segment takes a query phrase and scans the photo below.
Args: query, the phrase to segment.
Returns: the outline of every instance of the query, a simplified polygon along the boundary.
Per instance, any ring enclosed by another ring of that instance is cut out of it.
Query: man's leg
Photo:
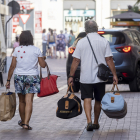
[[[84,99],[84,108],[87,119],[87,123],[88,123],[92,122],[91,117],[92,105],[91,106],[92,99],[91,98],[88,98]]]
[[[101,102],[100,101],[96,101],[95,99],[94,112],[94,124],[99,124],[99,122],[98,122],[101,110]]]

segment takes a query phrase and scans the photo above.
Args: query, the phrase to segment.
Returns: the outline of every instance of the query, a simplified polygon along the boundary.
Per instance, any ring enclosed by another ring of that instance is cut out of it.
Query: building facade
[[[128,5],[132,5],[133,6],[136,2],[136,0],[25,0],[27,1],[19,0],[18,1],[22,7],[23,3],[29,3],[30,7],[33,7],[29,10],[28,8],[27,13],[30,14],[30,17],[26,24],[26,29],[31,31],[34,36],[34,39],[35,45],[41,48],[42,46],[42,29],[46,29],[48,33],[48,28],[56,29],[58,33],[66,28],[67,28],[69,32],[72,28],[76,36],[79,32],[84,31],[84,22],[89,19],[94,19],[97,23],[100,29],[101,28],[111,28],[110,24],[111,20],[106,18],[114,15],[119,14],[123,11],[127,11],[128,9]],[[23,24],[20,18],[19,17],[19,23],[23,28]],[[15,36],[14,31],[13,30],[13,40]],[[29,6],[25,4],[26,6],[24,7],[29,7]],[[17,24],[16,22],[13,24]],[[14,25],[13,28],[15,28]]]
[[[7,6],[5,5],[7,5],[7,1],[3,0],[2,0],[0,4],[0,60],[1,62],[4,58],[5,60],[6,54],[6,49],[7,47],[5,41],[5,25],[7,24],[5,24],[7,20],[10,15],[11,11],[11,10],[12,9]],[[8,37],[11,38],[11,37],[12,36]]]

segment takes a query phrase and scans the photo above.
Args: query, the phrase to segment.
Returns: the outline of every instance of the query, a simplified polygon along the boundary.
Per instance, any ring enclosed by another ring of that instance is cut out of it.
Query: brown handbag
[[[10,120],[14,117],[16,109],[16,97],[15,93],[9,92],[3,92],[0,96],[0,121],[6,121]]]

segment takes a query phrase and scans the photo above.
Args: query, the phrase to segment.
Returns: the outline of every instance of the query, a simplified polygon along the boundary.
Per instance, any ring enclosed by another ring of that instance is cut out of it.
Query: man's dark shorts
[[[101,101],[103,97],[105,94],[105,82],[103,82],[101,83],[89,84],[85,84],[81,83],[80,85],[81,91],[81,99],[83,100],[87,98],[91,98],[93,101],[94,97],[96,101]],[[93,94],[94,92],[94,96]]]

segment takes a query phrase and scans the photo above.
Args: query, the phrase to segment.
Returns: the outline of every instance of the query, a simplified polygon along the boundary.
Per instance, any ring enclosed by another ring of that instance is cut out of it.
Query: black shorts
[[[103,97],[105,94],[105,82],[101,82],[103,83],[88,84],[81,84],[83,83],[80,84],[81,92],[81,99],[83,100],[87,98],[91,98],[93,101],[94,97],[96,101],[101,101]],[[93,97],[93,93],[94,91],[94,95]]]

